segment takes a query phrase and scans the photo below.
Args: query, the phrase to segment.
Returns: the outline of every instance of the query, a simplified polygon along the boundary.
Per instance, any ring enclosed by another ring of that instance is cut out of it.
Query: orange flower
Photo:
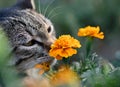
[[[59,37],[60,38],[56,40],[51,46],[51,50],[49,51],[49,55],[56,58],[57,59],[62,59],[62,57],[68,58],[69,56],[73,56],[72,55],[77,53],[76,49],[73,48],[80,48],[81,46],[80,42],[69,35],[63,35]]]
[[[104,37],[104,33],[102,32],[100,32],[100,28],[98,27],[94,27],[88,26],[84,28],[80,28],[78,32],[78,36],[88,36],[95,37],[101,39],[105,38]]]
[[[51,75],[50,83],[53,87],[56,86],[54,87],[58,86],[56,87],[60,86],[60,87],[64,85],[73,85],[69,87],[76,86],[74,87],[79,87],[78,84],[79,83],[80,85],[79,81],[80,81],[78,77],[77,73],[76,73],[73,71],[68,67],[64,67],[66,66],[62,67],[62,68],[57,71],[59,72],[56,72],[52,77]]]
[[[48,63],[44,63],[40,64],[36,64],[35,67],[36,68],[40,69],[39,74],[43,74],[44,72],[49,70],[50,68],[50,64]]]

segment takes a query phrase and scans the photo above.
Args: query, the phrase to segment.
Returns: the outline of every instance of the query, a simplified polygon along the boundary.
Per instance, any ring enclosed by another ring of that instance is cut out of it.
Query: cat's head
[[[50,45],[54,42],[55,38],[55,33],[53,25],[50,20],[45,17],[41,14],[35,11],[35,7],[33,3],[33,0],[18,0],[18,2],[13,7],[5,9],[0,12],[0,24],[4,29],[10,41],[13,51],[15,57],[12,61],[12,63],[16,65],[16,66],[20,71],[23,70],[23,71],[30,68],[34,67],[35,64],[40,63],[51,61],[53,60],[48,54],[49,48],[50,50]]]

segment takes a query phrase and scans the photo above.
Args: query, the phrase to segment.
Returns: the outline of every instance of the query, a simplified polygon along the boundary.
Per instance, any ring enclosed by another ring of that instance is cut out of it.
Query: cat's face
[[[30,68],[34,66],[34,65],[38,63],[42,63],[47,61],[51,61],[52,59],[49,57],[48,52],[50,48],[50,45],[54,42],[55,38],[55,33],[54,28],[51,22],[42,15],[30,10],[25,10],[23,10],[23,14],[24,12],[25,11],[25,13],[29,17],[27,22],[25,24],[27,25],[22,25],[20,29],[20,26],[18,31],[17,29],[18,33],[17,31],[14,35],[10,35],[13,36],[10,38],[14,41],[12,41],[13,47],[16,49],[14,50],[17,61],[15,60],[17,62],[15,62],[18,67],[18,68],[23,69],[23,66],[25,70],[26,69],[30,67]],[[25,19],[27,19],[26,17]],[[16,24],[15,26],[17,26]]]
[[[2,27],[3,25],[4,30],[6,33],[10,41],[11,45],[13,49],[13,52],[15,57],[12,61],[13,65],[14,63],[20,71],[23,71],[30,68],[34,67],[35,64],[51,61],[53,60],[48,54],[49,48],[50,50],[50,45],[54,42],[55,38],[55,33],[54,28],[51,22],[51,21],[46,18],[41,14],[37,13],[35,10],[28,8],[17,8],[16,6],[14,7],[9,9],[4,12],[3,10],[0,14],[0,23]],[[23,1],[31,1],[29,0],[20,0]],[[1,15],[4,14],[6,15]]]

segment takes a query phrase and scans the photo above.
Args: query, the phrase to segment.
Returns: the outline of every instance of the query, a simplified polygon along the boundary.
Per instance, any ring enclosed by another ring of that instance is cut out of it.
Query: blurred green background
[[[84,27],[89,25],[94,26],[100,26],[102,32],[103,30],[105,34],[105,38],[104,40],[100,40],[96,39],[95,42],[94,50],[96,53],[104,58],[106,58],[115,63],[119,60],[120,62],[120,0],[39,0],[35,0],[37,7],[39,7],[40,8],[36,10],[38,11],[38,10],[47,17],[52,21],[55,27],[57,37],[62,34],[70,34],[75,37],[78,38],[77,35],[78,30],[80,27]],[[1,9],[12,5],[17,1],[15,0],[0,0],[0,7]],[[112,61],[115,60],[117,61]],[[45,13],[47,14],[44,14]],[[82,41],[81,42],[82,44]]]

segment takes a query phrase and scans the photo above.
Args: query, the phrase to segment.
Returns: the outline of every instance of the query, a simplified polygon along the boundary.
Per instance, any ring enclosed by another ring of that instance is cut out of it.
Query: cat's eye
[[[45,45],[41,42],[39,42],[35,40],[33,40],[29,41],[29,42],[24,44],[24,46],[32,46],[36,44],[41,45],[39,46],[43,46]]]
[[[49,34],[51,31],[51,27],[47,27],[49,28],[47,30]]]
[[[36,43],[34,42],[36,41],[33,40],[29,41],[30,42],[23,44],[26,46],[32,46]]]

